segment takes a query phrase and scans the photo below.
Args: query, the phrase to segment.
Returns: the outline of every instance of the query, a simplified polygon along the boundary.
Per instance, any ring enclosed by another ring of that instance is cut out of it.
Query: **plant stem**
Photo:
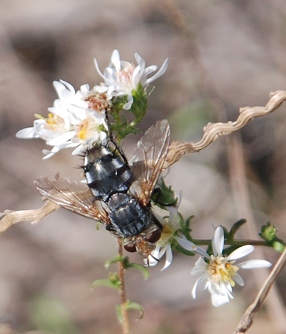
[[[123,260],[118,262],[119,264],[119,270],[120,288],[121,307],[122,319],[122,330],[123,334],[129,334],[129,321],[127,309],[126,305],[127,303],[126,299],[125,284],[125,271],[124,264]],[[118,238],[118,252],[121,258],[123,259],[123,242],[122,238]]]
[[[265,241],[261,240],[250,240],[244,239],[246,240],[234,240],[230,242],[226,240],[225,243],[225,245],[236,246],[251,245],[256,246],[267,246],[267,244]],[[205,245],[209,246],[212,244],[212,240],[206,239],[192,239],[192,242],[196,244],[197,245]]]

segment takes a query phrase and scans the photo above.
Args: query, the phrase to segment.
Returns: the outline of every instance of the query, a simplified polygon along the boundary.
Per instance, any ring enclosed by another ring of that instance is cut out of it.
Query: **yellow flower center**
[[[45,128],[51,131],[54,131],[63,132],[64,130],[65,123],[63,118],[57,115],[52,114],[54,113],[49,113],[47,118],[45,118],[42,116],[38,114],[34,114],[37,118],[45,120]]]
[[[86,118],[85,120],[83,120],[81,124],[80,124],[78,129],[77,136],[80,140],[85,140],[87,139],[87,135],[89,127],[89,122]]]
[[[227,261],[224,257],[220,256],[216,257],[212,255],[210,259],[210,262],[208,266],[208,272],[211,277],[212,281],[216,283],[223,282],[228,282],[232,285],[230,286],[235,286],[235,283],[232,277],[236,275],[238,270],[239,270],[239,267],[235,266],[232,262]]]
[[[167,243],[168,243],[170,239],[173,235],[175,231],[175,230],[171,224],[166,223],[166,224],[163,225],[163,229],[159,241],[158,240],[159,245],[163,246]]]

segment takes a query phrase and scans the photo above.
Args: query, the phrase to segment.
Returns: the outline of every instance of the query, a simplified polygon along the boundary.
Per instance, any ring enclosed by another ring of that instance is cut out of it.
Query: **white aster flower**
[[[192,291],[193,298],[196,298],[196,291],[198,286],[202,286],[204,290],[207,289],[211,295],[212,304],[216,307],[227,303],[233,298],[232,293],[232,287],[234,287],[236,283],[242,286],[244,285],[244,280],[238,273],[239,269],[249,269],[267,267],[271,266],[271,263],[265,260],[250,260],[236,264],[235,261],[251,253],[255,248],[251,245],[246,245],[240,247],[227,256],[222,256],[224,245],[224,229],[220,226],[215,229],[214,237],[212,241],[213,255],[209,255],[204,251],[201,249],[205,254],[203,258],[199,258],[194,267],[191,273],[193,275],[199,276]]]
[[[67,148],[76,147],[72,154],[77,154],[85,149],[85,147],[95,142],[100,142],[105,140],[107,126],[105,120],[105,116],[104,109],[105,105],[101,100],[105,100],[103,95],[94,91],[90,92],[88,85],[82,85],[80,90],[76,92],[72,85],[64,81],[56,81],[53,83],[59,98],[54,101],[53,107],[48,108],[49,112],[47,119],[37,114],[36,116],[38,119],[34,121],[34,126],[32,127],[20,130],[16,135],[19,138],[40,138],[46,141],[47,145],[53,146],[52,150],[42,150],[45,156],[44,159],[49,158],[62,149]],[[96,103],[98,97],[101,99],[100,103]]]
[[[104,81],[108,88],[108,95],[111,99],[112,96],[127,96],[127,103],[122,107],[126,110],[130,109],[133,102],[132,92],[137,89],[139,84],[141,84],[143,88],[158,78],[163,75],[167,68],[168,64],[168,59],[166,59],[160,69],[152,76],[148,78],[149,75],[157,70],[157,66],[153,65],[145,68],[145,60],[136,53],[134,55],[138,65],[136,66],[133,64],[126,61],[121,61],[120,56],[118,50],[114,50],[111,57],[111,61],[108,67],[106,67],[103,74],[102,74],[100,70],[96,58],[95,61],[95,65],[98,72],[104,80]]]
[[[158,262],[165,254],[166,256],[164,267],[161,270],[168,268],[172,262],[173,257],[172,250],[172,244],[174,241],[194,252],[197,250],[197,246],[193,243],[185,238],[177,236],[177,232],[180,228],[179,219],[179,215],[176,207],[168,207],[169,215],[168,220],[162,218],[160,221],[163,226],[162,233],[160,239],[156,242],[156,246],[155,248],[145,261],[145,265],[153,266],[157,265]]]

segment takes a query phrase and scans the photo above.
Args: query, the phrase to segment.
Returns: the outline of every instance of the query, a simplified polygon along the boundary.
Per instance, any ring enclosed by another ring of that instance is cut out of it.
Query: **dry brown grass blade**
[[[251,326],[253,322],[253,320],[256,314],[259,310],[265,299],[271,287],[272,286],[281,270],[284,266],[286,262],[286,248],[285,248],[279,259],[268,277],[263,286],[259,292],[253,303],[249,306],[244,314],[241,319],[236,330],[235,330],[234,334],[239,334],[246,333],[246,332]]]
[[[29,210],[13,211],[7,210],[2,213],[0,220],[0,232],[4,232],[6,230],[11,226],[17,223],[24,221],[31,221],[32,224],[36,223],[42,220],[43,218],[59,208],[60,206],[52,202],[47,200],[43,206],[41,208],[33,210]]]
[[[219,137],[223,135],[228,135],[242,128],[243,127],[255,118],[264,116],[276,110],[286,99],[286,91],[277,91],[270,94],[271,97],[265,107],[248,107],[240,108],[240,113],[236,121],[232,122],[230,121],[226,123],[209,123],[204,129],[204,134],[201,140],[195,143],[181,142],[176,141],[171,143],[169,147],[168,153],[164,165],[164,169],[167,168],[179,160],[184,154],[198,152],[205,148],[213,142]]]

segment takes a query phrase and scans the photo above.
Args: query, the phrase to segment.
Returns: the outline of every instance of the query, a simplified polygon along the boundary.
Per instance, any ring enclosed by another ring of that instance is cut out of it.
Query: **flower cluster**
[[[245,245],[238,248],[226,257],[223,253],[224,245],[224,229],[220,226],[215,229],[214,236],[212,240],[212,244],[213,254],[209,254],[202,248],[196,245],[185,237],[179,237],[178,234],[182,231],[178,222],[180,218],[178,213],[174,211],[170,211],[170,216],[168,220],[161,220],[163,227],[162,237],[158,241],[154,250],[148,258],[148,264],[152,266],[156,265],[161,258],[166,254],[166,259],[165,264],[162,270],[167,268],[172,263],[172,248],[176,243],[188,251],[196,253],[200,256],[191,272],[191,275],[199,276],[193,288],[192,295],[195,300],[197,288],[200,286],[205,289],[210,293],[213,306],[217,307],[227,303],[233,298],[232,293],[232,289],[236,283],[243,287],[244,281],[240,274],[238,273],[239,269],[252,269],[257,268],[270,267],[271,263],[265,260],[250,260],[235,264],[235,261],[251,253],[255,248],[251,245]]]
[[[149,76],[157,70],[157,66],[153,65],[145,68],[145,62],[136,52],[135,57],[138,64],[137,66],[129,62],[120,60],[120,56],[118,51],[114,50],[111,57],[111,61],[108,67],[107,66],[102,74],[95,58],[95,63],[96,67],[103,80],[100,84],[95,86],[91,89],[87,84],[81,86],[77,93],[73,86],[64,81],[55,81],[54,86],[59,98],[54,101],[53,107],[50,107],[48,116],[34,115],[38,118],[34,121],[33,127],[26,128],[19,131],[16,135],[19,138],[40,138],[46,141],[46,144],[54,147],[50,150],[43,150],[45,160],[64,148],[75,148],[72,154],[80,154],[85,148],[95,144],[104,142],[108,135],[109,130],[106,117],[107,113],[111,113],[116,109],[132,110],[133,100],[133,96],[138,96],[138,92],[141,92],[141,99],[146,99],[145,89],[148,85],[159,77],[164,74],[168,65],[168,58],[161,67],[153,76]],[[141,120],[139,116],[138,122]]]

